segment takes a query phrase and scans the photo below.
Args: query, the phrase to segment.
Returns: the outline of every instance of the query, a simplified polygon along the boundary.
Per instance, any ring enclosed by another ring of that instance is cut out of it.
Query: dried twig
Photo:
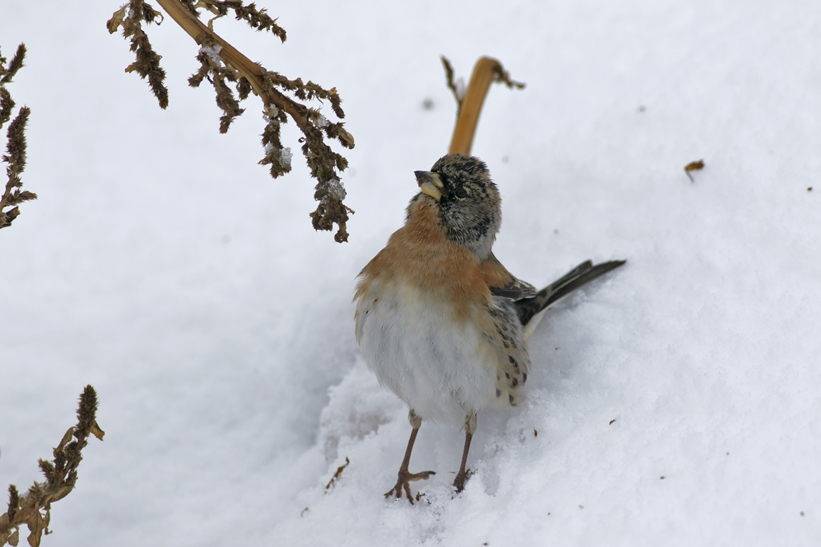
[[[346,467],[349,465],[350,461],[347,456],[345,459],[345,464],[338,467],[335,473],[325,487],[326,493],[331,490],[334,486],[336,482],[341,476]]]
[[[232,12],[237,20],[244,21],[254,29],[268,31],[284,41],[287,34],[265,10],[237,0],[156,0],[166,13],[201,46],[197,58],[201,67],[189,80],[189,85],[196,88],[206,79],[215,86],[218,106],[223,112],[220,122],[220,132],[226,132],[233,120],[245,111],[239,105],[252,92],[261,98],[266,125],[262,134],[265,155],[259,163],[268,166],[271,176],[275,178],[291,171],[291,149],[283,146],[280,139],[280,126],[291,118],[305,136],[300,141],[312,176],[318,180],[314,196],[320,204],[311,215],[314,228],[318,230],[332,230],[335,223],[338,227],[335,237],[338,242],[347,241],[346,223],[352,210],[342,203],[346,193],[338,173],[348,167],[347,159],[330,148],[325,139],[335,139],[345,148],[354,148],[354,140],[341,121],[332,123],[315,108],[309,108],[300,101],[328,101],[335,116],[340,120],[345,117],[336,88],[326,89],[312,82],[304,82],[299,78],[292,80],[251,61],[213,31],[214,21]],[[165,76],[157,64],[152,64],[153,52],[140,26],[141,21],[155,22],[157,12],[144,0],[132,0],[116,12],[108,24],[109,32],[113,33],[122,25],[124,36],[132,38],[132,50],[137,52],[137,61],[128,68],[142,74],[154,74]],[[167,93],[158,78],[159,86],[151,85],[162,107],[164,96],[167,105]],[[215,16],[205,24],[198,17],[203,9]]]
[[[80,397],[77,413],[78,421],[77,425],[68,429],[57,447],[53,452],[53,461],[39,460],[39,466],[45,477],[46,482],[35,482],[24,495],[20,495],[14,484],[9,487],[9,499],[7,512],[0,515],[0,545],[17,546],[19,541],[19,527],[25,524],[29,530],[28,542],[33,547],[39,546],[43,533],[48,534],[51,504],[65,497],[73,490],[77,480],[77,469],[82,459],[82,450],[86,447],[88,436],[93,435],[102,441],[104,433],[96,423],[97,397],[93,388],[89,385],[84,390]]]
[[[452,93],[457,104],[457,120],[460,114],[464,98],[465,89],[464,82],[461,78],[457,81],[454,80],[455,73],[449,60],[445,56],[441,56],[441,60],[446,74],[446,85]]]
[[[123,36],[130,39],[130,50],[136,54],[136,61],[125,69],[128,73],[136,71],[142,78],[147,80],[162,109],[168,107],[168,91],[164,83],[166,73],[160,66],[159,62],[161,58],[153,49],[148,38],[142,27],[142,22],[161,24],[162,16],[149,4],[141,0],[130,0],[128,4],[121,7],[107,23],[108,33],[114,33],[119,27],[123,27]]]
[[[698,160],[688,163],[684,168],[684,170],[689,179],[694,183],[694,178],[691,173],[694,171],[703,169],[705,165],[703,160]]]
[[[446,72],[447,84],[455,96],[457,103],[457,120],[450,146],[449,153],[458,153],[469,154],[470,152],[481,109],[491,83],[497,82],[504,83],[507,87],[520,89],[524,88],[525,84],[513,81],[498,60],[486,57],[482,57],[478,60],[474,68],[469,85],[465,91],[461,92],[453,81],[453,70],[448,60],[442,57]]]
[[[8,227],[19,214],[19,204],[37,198],[36,194],[21,190],[22,182],[20,177],[25,168],[26,158],[26,144],[25,129],[30,113],[30,109],[26,107],[21,107],[9,126],[7,132],[7,152],[2,157],[3,162],[8,164],[6,171],[8,178],[4,192],[0,198],[0,228]],[[11,117],[15,104],[5,85],[12,82],[13,78],[23,65],[26,51],[25,45],[21,43],[12,59],[6,65],[6,58],[0,56],[0,129]]]

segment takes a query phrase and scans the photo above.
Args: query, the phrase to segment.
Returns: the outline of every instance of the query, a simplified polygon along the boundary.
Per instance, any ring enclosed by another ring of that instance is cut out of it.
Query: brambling
[[[531,364],[525,342],[549,306],[580,287],[624,263],[616,260],[594,266],[589,260],[540,291],[509,273],[493,254],[492,246],[501,224],[501,198],[484,162],[463,154],[448,154],[437,161],[430,171],[415,171],[420,192],[410,200],[404,226],[392,234],[386,246],[361,271],[355,295],[356,336],[364,359],[381,384],[409,405],[409,419],[412,430],[396,484],[386,495],[401,498],[404,491],[412,504],[409,482],[429,478],[433,471],[410,473],[408,469],[413,446],[423,419],[441,422],[465,429],[465,442],[460,468],[453,485],[461,493],[468,477],[467,458],[479,411],[490,408],[514,406],[523,399],[520,390],[526,382]]]

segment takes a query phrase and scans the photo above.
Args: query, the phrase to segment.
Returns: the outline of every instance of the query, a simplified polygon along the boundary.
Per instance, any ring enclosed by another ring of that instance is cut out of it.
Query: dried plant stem
[[[49,527],[51,505],[65,497],[74,489],[77,479],[77,469],[82,459],[82,451],[86,447],[88,438],[93,435],[101,441],[105,435],[96,422],[97,396],[93,388],[89,384],[80,396],[80,400],[77,412],[78,424],[68,429],[59,444],[53,451],[53,461],[40,459],[39,466],[45,477],[45,482],[35,482],[25,494],[20,494],[14,485],[9,486],[9,499],[7,512],[0,514],[0,546],[8,544],[14,547],[18,545],[21,526],[26,525],[29,531],[28,542],[31,547],[39,547],[43,534],[49,534]]]
[[[21,175],[25,168],[27,147],[25,131],[31,109],[25,106],[20,108],[16,116],[9,125],[7,132],[7,152],[0,159],[7,164],[6,172],[8,179],[4,191],[0,196],[0,229],[8,227],[20,213],[18,204],[38,198],[36,194],[32,192],[21,190],[22,184]],[[15,103],[5,86],[11,82],[17,73],[24,65],[26,49],[24,44],[20,44],[13,58],[7,63],[5,58],[0,55],[0,130],[11,118]]]
[[[200,45],[204,45],[210,43],[219,45],[221,49],[219,55],[228,64],[234,67],[251,85],[254,91],[263,101],[266,107],[272,104],[292,117],[303,132],[314,130],[305,113],[296,107],[294,103],[279,92],[274,89],[265,89],[264,81],[265,71],[260,65],[256,64],[209,28],[177,0],[157,0],[157,2],[176,23]]]
[[[462,99],[456,124],[448,153],[455,153],[470,154],[475,133],[483,104],[490,86],[493,82],[503,82],[509,87],[521,88],[525,86],[510,80],[509,76],[499,61],[488,57],[482,57],[476,63],[467,89]]]
[[[233,10],[237,19],[244,21],[257,30],[269,30],[284,42],[286,34],[267,13],[265,9],[257,9],[253,2],[246,5],[241,0],[193,0],[156,0],[167,15],[201,46],[197,58],[201,68],[189,78],[189,86],[197,87],[207,78],[214,86],[217,96],[217,105],[225,113],[220,119],[220,132],[225,133],[233,120],[245,111],[239,105],[253,91],[264,103],[263,113],[266,125],[261,138],[266,154],[259,163],[268,166],[273,179],[291,171],[291,149],[283,146],[280,139],[280,127],[291,118],[305,136],[299,140],[312,177],[317,180],[314,196],[319,206],[310,215],[314,229],[330,231],[337,224],[338,229],[334,237],[337,242],[348,241],[346,223],[353,211],[343,203],[346,193],[338,173],[348,167],[348,159],[331,149],[326,139],[337,140],[342,147],[352,149],[355,145],[353,136],[344,129],[343,121],[331,122],[316,108],[309,107],[299,101],[328,101],[335,116],[340,120],[345,117],[336,88],[327,90],[310,81],[305,82],[300,78],[291,80],[252,61],[213,31],[213,19],[206,24],[201,21],[198,10],[204,9],[216,15],[215,20]],[[131,49],[137,53],[137,62],[132,66],[142,74],[159,70],[159,64],[148,66],[139,53],[152,49],[140,25],[142,21],[154,23],[159,13],[144,0],[132,0],[117,11],[107,23],[108,31],[113,34],[122,25],[125,38],[139,36],[141,41]],[[163,106],[162,96],[166,88],[159,89],[152,88]]]
[[[455,153],[470,154],[475,133],[483,104],[490,86],[494,80],[497,72],[501,70],[501,64],[494,59],[482,57],[476,63],[460,109],[450,146],[449,153]]]

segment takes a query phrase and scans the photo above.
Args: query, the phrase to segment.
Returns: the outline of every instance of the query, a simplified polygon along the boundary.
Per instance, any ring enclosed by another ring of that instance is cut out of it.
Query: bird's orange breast
[[[376,255],[363,269],[355,298],[359,299],[367,293],[371,282],[376,281],[383,289],[392,283],[411,287],[429,295],[444,306],[449,306],[455,320],[467,320],[478,305],[482,307],[490,302],[491,294],[485,278],[487,274],[480,265],[478,257],[469,249],[447,239],[445,229],[439,224],[437,207],[423,198],[412,205],[410,217],[404,226],[392,234],[385,248]]]

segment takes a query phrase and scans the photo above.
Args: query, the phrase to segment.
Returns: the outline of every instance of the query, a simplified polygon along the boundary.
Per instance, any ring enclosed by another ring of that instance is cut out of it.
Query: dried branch
[[[454,81],[454,71],[450,62],[445,56],[441,56],[441,58],[446,75],[446,82],[447,86],[451,91],[457,103],[457,118],[459,117],[463,103],[465,90],[464,81],[465,80],[459,79],[458,82]]]
[[[470,152],[481,109],[490,86],[494,82],[504,83],[508,88],[522,89],[526,85],[512,80],[499,61],[486,57],[480,58],[475,65],[468,88],[463,92],[459,91],[457,85],[453,83],[453,70],[448,59],[441,57],[446,71],[447,84],[453,93],[457,101],[457,120],[450,146],[449,153],[458,153],[469,154]]]
[[[162,109],[168,107],[168,91],[164,84],[166,73],[160,66],[159,62],[161,58],[153,49],[147,36],[142,28],[142,22],[161,24],[162,16],[149,4],[141,0],[129,0],[129,3],[120,8],[107,23],[109,33],[115,33],[120,26],[123,30],[123,36],[130,39],[130,50],[136,54],[136,61],[124,70],[129,73],[136,71],[142,78],[147,80]]]
[[[49,534],[49,526],[51,504],[65,497],[73,490],[77,480],[77,469],[82,459],[82,451],[86,446],[89,435],[93,435],[102,441],[104,433],[96,423],[97,397],[93,388],[89,384],[80,396],[79,406],[77,412],[78,422],[76,426],[68,429],[57,447],[53,451],[53,461],[39,460],[39,466],[45,477],[46,482],[36,482],[31,486],[26,494],[21,496],[14,485],[9,486],[9,499],[7,512],[0,515],[0,545],[17,546],[19,541],[19,527],[26,523],[29,530],[28,542],[33,547],[39,547],[43,534]]]
[[[0,129],[10,119],[15,103],[11,97],[10,93],[4,87],[0,86]]]
[[[206,77],[213,85],[217,95],[217,105],[224,113],[220,120],[219,133],[226,133],[233,120],[245,111],[239,107],[239,101],[235,98],[232,90],[225,82],[234,83],[241,101],[247,97],[251,87],[243,77],[238,79],[234,71],[224,64],[219,56],[221,48],[218,44],[209,44],[201,47],[197,57],[201,64],[200,70],[188,79],[190,87],[198,87]],[[237,80],[243,80],[242,84]]]
[[[166,13],[201,46],[197,56],[200,67],[189,79],[189,85],[196,88],[206,79],[215,87],[217,104],[223,113],[220,119],[220,132],[226,132],[233,120],[245,111],[239,105],[252,92],[261,98],[266,125],[261,136],[265,154],[259,163],[268,166],[271,177],[276,178],[291,170],[292,149],[282,145],[280,127],[291,118],[305,136],[299,140],[313,178],[317,178],[314,197],[320,203],[311,215],[314,228],[318,230],[332,230],[335,223],[338,228],[334,238],[339,242],[347,241],[346,223],[352,210],[342,203],[346,194],[338,172],[347,168],[347,160],[328,146],[326,139],[335,140],[344,148],[354,148],[354,140],[341,121],[331,122],[316,109],[305,106],[304,101],[328,101],[335,116],[340,120],[345,117],[336,88],[326,89],[310,81],[306,83],[300,78],[293,80],[253,62],[213,31],[214,21],[232,12],[237,20],[243,21],[256,30],[269,31],[284,41],[287,34],[264,9],[257,9],[254,3],[246,4],[238,0],[156,0]],[[108,21],[109,32],[113,33],[122,25],[125,37],[136,36],[140,21],[149,19],[137,17],[149,6],[144,0],[132,0]],[[215,15],[207,24],[200,21],[200,9]],[[126,24],[130,21],[133,30],[126,30]]]
[[[25,130],[30,113],[30,109],[22,106],[7,129],[7,152],[2,157],[2,161],[8,164],[6,171],[8,178],[4,192],[0,198],[0,229],[10,226],[19,213],[19,204],[37,198],[36,194],[21,190],[22,184],[21,175],[25,168],[26,158],[26,143]],[[10,82],[23,65],[26,51],[25,45],[21,44],[10,62],[6,65],[6,58],[0,56],[0,129],[11,117],[15,104],[5,85]]]
[[[16,73],[23,65],[24,58],[26,53],[26,49],[24,44],[20,44],[8,66],[6,66],[6,58],[0,56],[0,85],[4,85],[11,82]]]
[[[278,37],[283,43],[286,39],[286,31],[276,24],[276,19],[270,17],[267,13],[267,9],[257,9],[254,3],[244,6],[241,0],[200,0],[195,4],[187,0],[182,0],[182,2],[193,14],[197,15],[196,9],[201,7],[215,14],[215,18],[209,21],[208,25],[209,29],[213,30],[213,21],[226,15],[230,10],[234,11],[236,19],[244,21],[250,26],[260,31],[268,30]]]

